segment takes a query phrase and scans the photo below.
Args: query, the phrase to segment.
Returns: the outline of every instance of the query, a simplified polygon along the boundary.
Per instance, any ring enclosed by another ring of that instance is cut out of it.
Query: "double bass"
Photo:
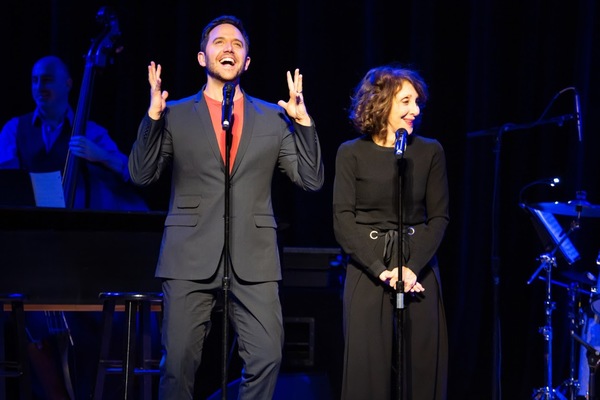
[[[110,8],[102,7],[96,15],[96,21],[104,26],[102,32],[94,39],[86,57],[85,68],[77,107],[73,123],[71,136],[85,135],[89,115],[94,79],[97,71],[113,61],[114,55],[120,53],[123,47],[119,46],[121,35],[116,15]],[[78,177],[80,170],[80,159],[69,150],[68,151],[62,178],[62,185],[64,193],[66,208],[73,208]]]
[[[38,376],[44,391],[52,398],[67,398],[74,400],[76,396],[71,376],[69,357],[69,347],[74,345],[64,312],[60,311],[44,311],[49,337],[31,344],[29,351],[32,365]],[[103,26],[101,34],[94,39],[86,57],[85,69],[76,111],[73,123],[71,136],[80,135],[85,135],[89,115],[94,78],[97,71],[113,61],[113,56],[123,50],[118,45],[121,36],[116,15],[112,10],[103,6],[96,15],[96,21]],[[68,149],[67,156],[62,177],[62,183],[66,208],[73,208],[81,160]],[[54,366],[52,347],[57,351],[62,372],[55,371]]]

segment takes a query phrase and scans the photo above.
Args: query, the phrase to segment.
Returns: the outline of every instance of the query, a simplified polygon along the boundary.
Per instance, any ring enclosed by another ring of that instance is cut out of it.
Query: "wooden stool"
[[[102,400],[106,374],[122,374],[123,392],[123,399],[133,399],[134,387],[134,376],[141,375],[143,380],[141,390],[143,399],[152,399],[152,375],[159,375],[158,367],[160,360],[151,358],[151,306],[158,303],[161,308],[160,322],[162,315],[162,293],[132,292],[102,292],[98,297],[103,300],[103,327],[99,360],[93,400]],[[109,354],[112,337],[112,326],[114,318],[115,306],[117,302],[125,305],[124,339],[122,360],[109,360]],[[142,341],[141,350],[141,358],[136,352],[137,338],[140,334]]]
[[[0,376],[1,380],[0,389],[0,398],[5,398],[6,394],[6,378],[19,378],[19,398],[28,400],[32,398],[32,393],[30,367],[27,350],[28,342],[26,331],[25,322],[24,303],[27,299],[26,295],[16,293],[14,294],[0,294],[0,302],[2,306],[2,313],[4,313],[4,304],[10,304],[12,317],[14,321],[16,343],[15,350],[15,355],[12,360],[7,359],[5,353],[4,324],[0,325],[1,332],[0,333]]]

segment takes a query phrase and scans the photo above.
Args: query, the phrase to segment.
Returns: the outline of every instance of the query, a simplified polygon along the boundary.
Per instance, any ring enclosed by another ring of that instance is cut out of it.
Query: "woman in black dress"
[[[395,393],[397,371],[395,363],[396,346],[394,342],[395,284],[404,281],[403,338],[403,400],[446,400],[448,344],[446,324],[436,252],[442,240],[449,220],[447,175],[444,150],[438,141],[416,135],[413,131],[427,96],[427,85],[416,71],[391,65],[374,68],[367,73],[355,90],[350,109],[350,120],[361,136],[344,143],[338,148],[333,196],[334,230],[337,241],[348,256],[344,293],[344,331],[345,349],[342,394],[342,400],[389,400]],[[397,141],[401,128],[406,130],[408,139],[402,154],[403,173],[400,180]],[[398,228],[403,227],[402,268],[398,269]],[[402,225],[398,217],[399,182],[402,182]]]

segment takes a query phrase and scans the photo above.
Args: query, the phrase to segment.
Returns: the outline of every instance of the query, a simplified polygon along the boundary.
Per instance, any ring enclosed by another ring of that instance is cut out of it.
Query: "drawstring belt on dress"
[[[396,254],[396,248],[398,241],[398,230],[390,230],[382,232],[376,230],[372,230],[369,234],[370,239],[376,240],[383,236],[384,237],[383,260],[385,265],[389,267],[393,259]],[[403,233],[409,236],[414,235],[415,231],[414,226],[408,226],[403,229]],[[403,243],[404,256],[405,260],[408,258],[408,247],[406,243]]]

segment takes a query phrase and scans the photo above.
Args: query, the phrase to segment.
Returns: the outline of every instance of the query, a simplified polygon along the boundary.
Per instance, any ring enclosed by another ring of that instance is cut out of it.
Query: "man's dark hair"
[[[214,19],[207,24],[203,31],[201,36],[200,47],[200,52],[205,52],[208,41],[209,36],[211,31],[216,27],[223,24],[230,24],[234,26],[241,32],[245,42],[247,54],[249,54],[250,47],[250,43],[248,35],[243,25],[242,21],[238,18],[234,16],[230,15],[223,15]]]

